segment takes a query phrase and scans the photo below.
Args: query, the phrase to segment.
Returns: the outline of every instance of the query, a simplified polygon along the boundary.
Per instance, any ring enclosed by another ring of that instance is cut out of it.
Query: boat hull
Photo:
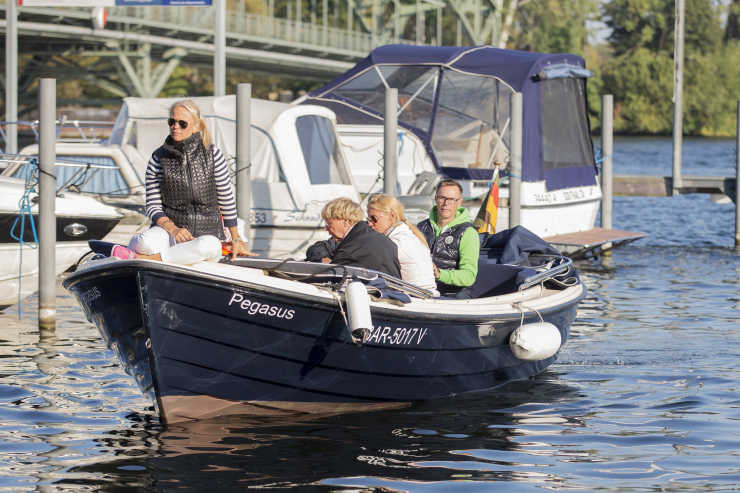
[[[526,378],[544,370],[556,356],[539,361],[518,360],[508,347],[509,334],[521,324],[521,312],[468,316],[440,315],[373,306],[373,331],[364,344],[354,344],[341,309],[330,297],[323,299],[240,281],[224,279],[151,262],[121,261],[105,269],[76,273],[66,280],[64,285],[74,293],[90,318],[144,392],[155,400],[162,421],[171,422],[230,414],[335,413],[404,406],[412,402],[489,389],[510,380]],[[568,302],[536,311],[559,329],[563,343],[567,338],[582,292]],[[537,322],[540,315],[525,312],[524,322]]]

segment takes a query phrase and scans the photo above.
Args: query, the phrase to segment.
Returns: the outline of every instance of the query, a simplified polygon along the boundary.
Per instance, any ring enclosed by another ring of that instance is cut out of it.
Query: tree
[[[607,24],[612,30],[609,40],[614,56],[603,68],[604,91],[615,96],[615,130],[623,132],[664,134],[671,132],[673,119],[673,65],[675,6],[674,0],[612,0],[602,5],[602,13]],[[722,31],[718,6],[710,0],[687,0],[685,22],[684,131],[688,134],[701,134],[714,127],[714,122],[722,119],[723,108],[715,96],[723,92],[722,81],[712,80],[713,64],[719,62],[718,56],[722,49]]]
[[[551,53],[565,52],[570,53],[583,54],[587,41],[588,32],[586,22],[596,14],[597,10],[596,0],[536,0],[538,1],[523,2],[517,13],[516,33],[512,35],[515,40],[515,48],[524,50]]]

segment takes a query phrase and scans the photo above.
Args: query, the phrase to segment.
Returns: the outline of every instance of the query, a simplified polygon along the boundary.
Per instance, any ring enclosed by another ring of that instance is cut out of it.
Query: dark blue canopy
[[[590,75],[581,56],[570,54],[547,54],[500,49],[488,46],[450,47],[388,45],[377,48],[349,71],[308,95],[305,104],[322,104],[334,110],[340,123],[382,123],[384,109],[383,100],[386,86],[399,88],[399,125],[419,136],[441,174],[452,178],[465,179],[491,179],[493,164],[508,160],[508,151],[511,93],[521,91],[523,100],[523,121],[522,180],[527,181],[546,181],[548,190],[595,184],[595,168],[587,113],[585,79]]]

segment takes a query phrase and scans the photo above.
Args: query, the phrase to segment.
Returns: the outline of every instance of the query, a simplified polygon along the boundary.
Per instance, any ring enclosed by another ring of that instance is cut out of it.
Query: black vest
[[[169,135],[163,145],[155,151],[161,166],[162,176],[160,187],[164,214],[178,226],[187,228],[193,236],[212,235],[225,240],[222,220],[218,206],[218,198],[215,180],[215,169],[212,149],[206,149],[202,142],[200,133],[196,132],[182,142],[175,142]]]
[[[434,263],[439,269],[459,269],[459,248],[462,236],[468,227],[474,227],[471,222],[462,223],[451,227],[441,232],[439,236],[435,237],[434,230],[429,218],[416,225],[424,236],[430,246],[431,255]],[[462,287],[443,284],[437,281],[440,292],[444,294],[448,294],[461,290]]]

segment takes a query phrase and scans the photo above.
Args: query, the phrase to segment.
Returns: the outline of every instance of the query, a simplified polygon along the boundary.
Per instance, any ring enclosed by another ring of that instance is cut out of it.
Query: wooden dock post
[[[397,193],[397,166],[396,157],[398,146],[397,142],[398,138],[397,134],[398,104],[398,89],[387,87],[385,91],[384,132],[384,186],[383,190],[385,194],[395,196]]]
[[[239,83],[237,87],[237,114],[236,125],[237,129],[236,186],[237,214],[244,222],[243,234],[245,241],[249,241],[251,224],[250,216],[251,212],[251,83]]]
[[[55,146],[56,138],[56,80],[49,78],[40,78],[39,103],[40,118],[39,129],[39,242],[38,252],[39,274],[39,304],[38,323],[41,330],[55,328],[56,310],[56,284],[55,261],[56,225],[55,210],[56,188],[55,166],[56,156]]]

